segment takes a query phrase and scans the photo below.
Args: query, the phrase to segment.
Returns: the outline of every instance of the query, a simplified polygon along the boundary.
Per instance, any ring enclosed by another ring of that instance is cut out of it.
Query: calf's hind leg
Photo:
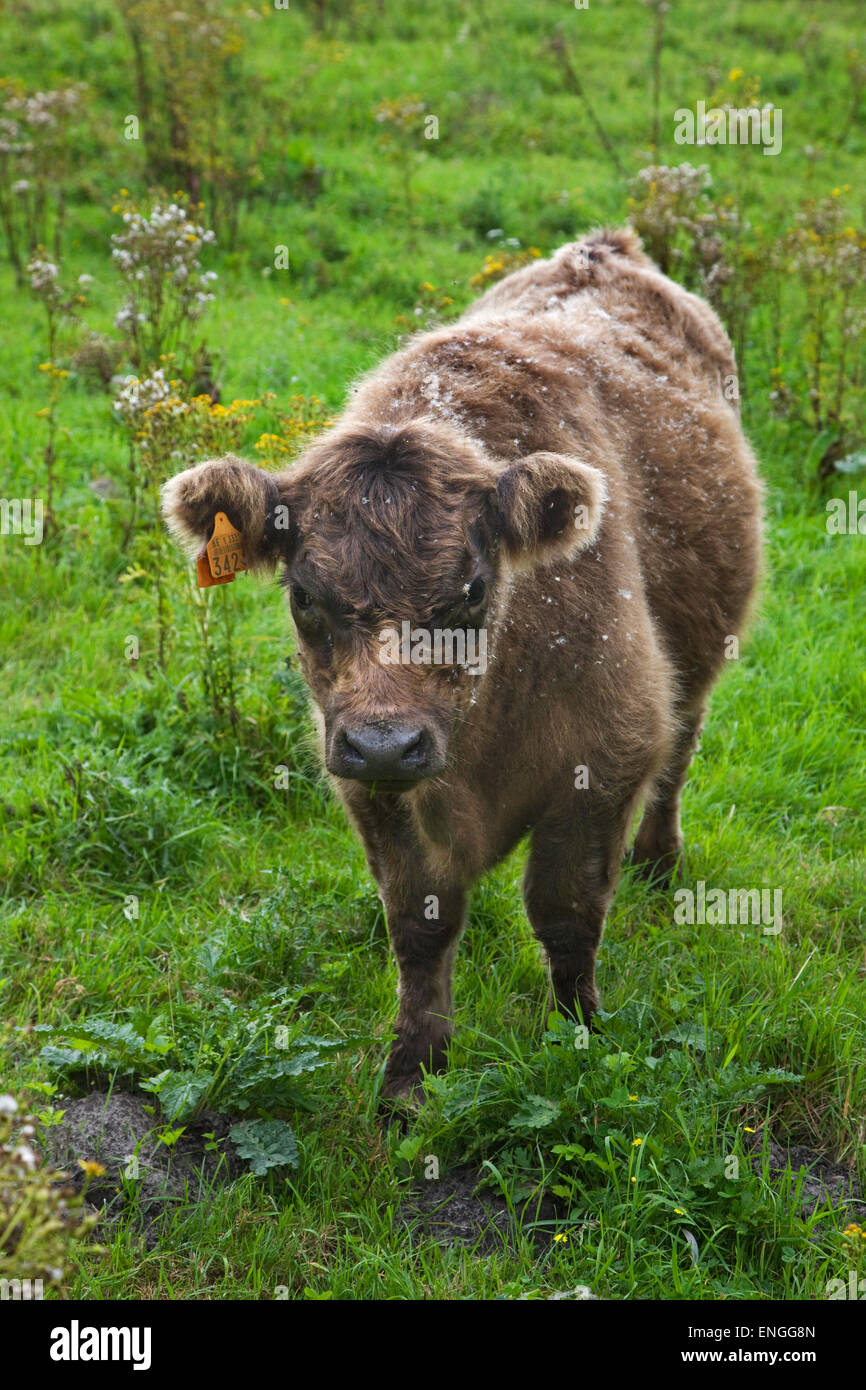
[[[648,877],[660,882],[668,880],[675,870],[683,848],[680,820],[681,795],[691,761],[698,743],[706,712],[702,701],[695,709],[682,715],[679,728],[674,737],[670,758],[655,781],[650,800],[644,812],[632,851],[632,862]]]

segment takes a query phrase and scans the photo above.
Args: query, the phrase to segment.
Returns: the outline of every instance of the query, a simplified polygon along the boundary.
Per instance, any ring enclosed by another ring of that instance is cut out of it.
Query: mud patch
[[[805,1173],[800,1194],[800,1210],[803,1215],[811,1215],[815,1208],[830,1203],[843,1218],[861,1220],[866,1214],[866,1201],[856,1177],[848,1167],[831,1162],[819,1153],[805,1146],[793,1146],[786,1148],[769,1137],[767,1143],[769,1176],[777,1181],[785,1176],[789,1160],[792,1174],[795,1180],[801,1168]],[[762,1152],[764,1141],[762,1133],[747,1136],[753,1154],[752,1167],[759,1175],[763,1170]]]
[[[471,1167],[458,1167],[439,1179],[427,1181],[414,1187],[399,1209],[399,1219],[404,1228],[417,1236],[431,1238],[442,1247],[460,1247],[482,1255],[516,1249],[518,1242],[517,1225],[504,1197],[488,1188],[479,1189],[484,1176]],[[538,1245],[549,1245],[555,1228],[551,1225],[533,1229],[532,1223],[538,1221],[555,1221],[558,1214],[555,1205],[550,1198],[545,1197],[537,1208],[534,1203],[526,1212],[518,1208],[523,1232]]]
[[[158,1138],[167,1125],[145,1109],[146,1100],[137,1095],[96,1091],[65,1103],[62,1123],[44,1132],[42,1148],[80,1190],[86,1179],[78,1160],[93,1160],[105,1168],[105,1174],[90,1178],[86,1201],[104,1221],[111,1222],[136,1211],[142,1223],[148,1249],[157,1244],[159,1224],[174,1204],[201,1201],[215,1183],[229,1182],[247,1169],[227,1135],[235,1120],[207,1111],[186,1124],[184,1132],[171,1149]]]

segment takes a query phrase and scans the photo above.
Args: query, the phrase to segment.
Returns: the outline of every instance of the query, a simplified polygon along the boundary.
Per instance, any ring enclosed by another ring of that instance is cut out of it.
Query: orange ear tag
[[[236,573],[247,569],[244,559],[241,533],[236,530],[223,512],[216,512],[213,533],[204,550],[197,558],[197,577],[199,587],[206,587],[234,581]]]

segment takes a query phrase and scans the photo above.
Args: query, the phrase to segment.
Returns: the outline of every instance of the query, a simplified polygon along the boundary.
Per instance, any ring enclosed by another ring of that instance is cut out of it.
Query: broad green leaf
[[[230,1137],[236,1148],[240,1157],[248,1161],[252,1172],[257,1176],[262,1176],[271,1168],[282,1166],[298,1167],[298,1154],[296,1137],[290,1125],[281,1120],[247,1120],[234,1125],[230,1131]]]
[[[190,1071],[166,1071],[143,1088],[154,1091],[158,1094],[163,1112],[169,1121],[188,1119],[201,1099],[211,1087],[214,1079],[212,1074],[205,1072],[197,1073]]]
[[[561,1108],[559,1103],[537,1095],[529,1095],[510,1121],[510,1129],[535,1129],[544,1128],[558,1118],[561,1112]]]

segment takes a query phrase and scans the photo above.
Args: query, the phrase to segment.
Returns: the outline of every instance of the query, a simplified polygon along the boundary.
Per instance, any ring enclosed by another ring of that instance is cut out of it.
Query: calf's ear
[[[504,470],[497,481],[497,504],[501,522],[501,536],[509,559],[519,569],[573,555],[593,542],[598,532],[607,495],[605,478],[598,470],[572,457],[548,452],[538,452],[518,461]]]
[[[209,540],[213,531],[215,513],[221,511],[242,535],[245,562],[248,568],[273,568],[288,539],[288,507],[282,496],[279,479],[233,455],[205,462],[185,470],[165,483],[162,492],[162,509],[170,530],[194,555]]]

